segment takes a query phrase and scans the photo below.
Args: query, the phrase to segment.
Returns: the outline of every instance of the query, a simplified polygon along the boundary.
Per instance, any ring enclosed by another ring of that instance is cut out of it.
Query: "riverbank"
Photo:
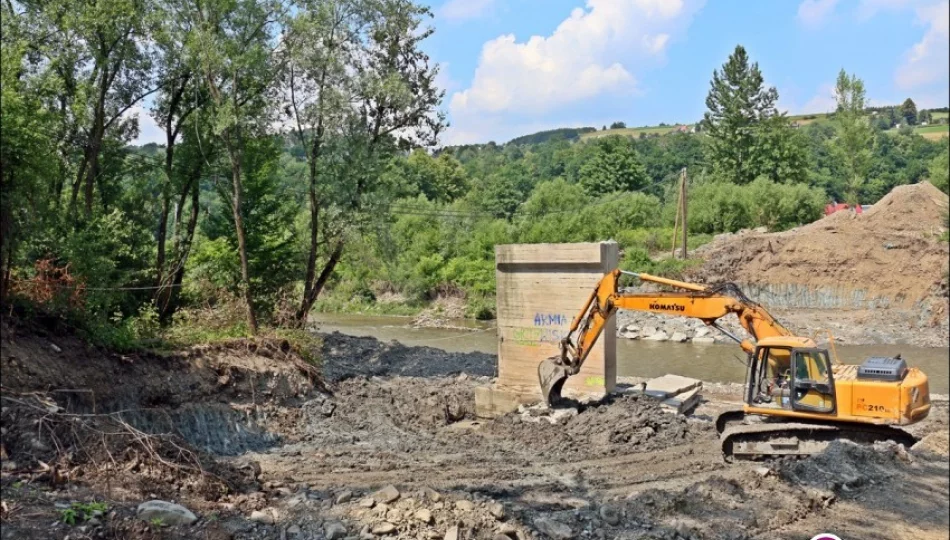
[[[826,530],[854,538],[943,538],[947,527],[947,404],[944,399],[915,430],[924,442],[913,449],[836,444],[825,454],[802,460],[727,464],[721,460],[712,419],[739,398],[736,386],[708,384],[701,404],[690,417],[657,411],[654,401],[623,395],[584,407],[560,425],[523,423],[516,414],[485,422],[472,417],[474,387],[491,383],[494,357],[484,354],[452,355],[433,349],[334,334],[319,337],[320,374],[317,378],[280,347],[247,341],[152,354],[115,355],[66,337],[12,331],[3,336],[4,456],[0,486],[3,502],[3,538],[45,537],[270,539],[341,538],[639,538],[662,539],[705,538],[794,539]],[[100,448],[95,436],[79,437],[93,419],[88,434],[113,433],[126,422],[132,435]],[[184,512],[137,510],[151,498],[183,506]],[[888,514],[871,511],[887,503]]]

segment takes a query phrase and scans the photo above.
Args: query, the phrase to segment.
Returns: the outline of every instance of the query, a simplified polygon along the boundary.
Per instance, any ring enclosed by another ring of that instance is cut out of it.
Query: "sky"
[[[792,114],[829,112],[834,108],[833,82],[842,68],[864,80],[870,105],[898,104],[909,96],[922,108],[950,105],[950,0],[431,0],[433,35],[422,46],[440,67],[439,82],[446,95],[442,105],[451,123],[440,143],[447,145],[506,141],[524,134],[560,127],[600,127],[619,120],[633,126],[695,122],[702,117],[712,72],[720,67],[738,44],[743,45],[762,71],[767,84],[778,88],[780,108]],[[140,143],[162,139],[145,106],[140,109]]]

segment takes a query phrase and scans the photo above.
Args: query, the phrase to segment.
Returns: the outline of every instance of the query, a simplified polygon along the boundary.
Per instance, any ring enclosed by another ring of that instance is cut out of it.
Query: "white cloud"
[[[495,0],[449,0],[439,9],[438,14],[448,20],[459,21],[482,17],[494,7]]]
[[[804,25],[808,27],[816,28],[825,23],[837,4],[839,0],[803,0],[799,6],[797,14],[798,20]]]
[[[835,112],[837,104],[834,85],[830,83],[826,83],[821,85],[815,95],[804,104],[800,109],[795,112],[798,114],[823,113]]]
[[[949,73],[950,52],[950,0],[916,7],[917,19],[928,28],[921,39],[905,55],[905,60],[895,73],[895,81],[900,89],[913,89],[940,81],[945,85]]]
[[[521,43],[514,35],[504,35],[485,43],[471,85],[451,95],[450,110],[454,126],[447,138],[455,142],[475,142],[498,136],[500,123],[520,122],[523,127],[538,123],[545,113],[608,94],[618,97],[637,95],[637,78],[631,70],[641,64],[661,60],[673,37],[684,30],[704,0],[587,0],[585,8],[576,8],[549,36],[533,36]]]
[[[142,145],[150,143],[165,144],[166,140],[164,131],[141,105],[137,105],[130,108],[124,115],[127,118],[134,117],[138,117],[139,134],[137,138],[132,142],[136,145]]]
[[[858,7],[857,14],[859,20],[865,20],[870,18],[881,12],[888,11],[897,11],[908,7],[914,0],[862,0]]]

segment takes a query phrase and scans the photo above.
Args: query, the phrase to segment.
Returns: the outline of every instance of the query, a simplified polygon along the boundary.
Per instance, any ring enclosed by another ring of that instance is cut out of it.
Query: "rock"
[[[545,417],[548,422],[553,425],[565,423],[571,417],[577,416],[579,410],[572,408],[567,408],[563,409],[556,409],[552,410],[549,416]]]
[[[716,339],[712,337],[694,337],[691,342],[695,344],[712,344],[716,343]]]
[[[511,537],[506,534],[498,533],[493,536],[493,540],[511,540]]]
[[[353,495],[352,491],[346,490],[339,493],[336,498],[335,501],[336,504],[343,504],[352,500]]]
[[[197,520],[197,516],[185,507],[177,504],[159,500],[151,500],[140,504],[137,508],[137,517],[145,521],[151,521],[158,518],[164,524],[169,526],[188,525],[193,523]]]
[[[534,522],[536,528],[541,532],[554,540],[570,540],[574,538],[573,530],[569,526],[565,524],[550,518],[537,518]]]
[[[327,417],[331,417],[336,408],[335,404],[329,401],[324,401],[320,408],[320,411],[323,416]]]
[[[267,508],[263,510],[255,510],[250,514],[249,519],[252,521],[271,524],[275,522],[275,516],[271,508]]]
[[[62,351],[62,349],[54,343],[50,342],[49,344],[51,349],[55,352],[57,353],[61,353]]]
[[[358,503],[360,507],[367,508],[372,508],[374,507],[376,503],[374,499],[370,497],[368,497],[361,499]]]
[[[372,533],[379,535],[386,534],[390,534],[396,532],[397,528],[393,523],[388,522],[384,522],[377,525],[372,528]]]
[[[453,526],[448,529],[444,535],[443,540],[460,540],[460,534],[459,527]]]
[[[709,336],[712,332],[708,327],[702,326],[704,327],[697,328],[694,333],[694,339],[697,337],[702,337]]]
[[[770,468],[766,467],[758,467],[754,470],[759,476],[764,477],[768,476],[772,471]]]
[[[329,521],[324,526],[324,536],[329,540],[338,540],[347,537],[347,530],[344,524],[339,521]]]
[[[424,508],[415,512],[414,517],[418,520],[424,523],[428,524],[432,523],[433,518],[430,510]]]
[[[501,520],[505,518],[505,510],[504,506],[500,503],[493,503],[488,506],[488,510],[491,515],[497,519]]]
[[[653,326],[645,326],[641,329],[640,334],[642,336],[651,336],[657,333],[659,330],[657,327]]]
[[[643,338],[644,340],[653,341],[665,341],[669,340],[669,335],[664,331],[660,330]]]
[[[393,485],[389,485],[373,493],[372,498],[378,503],[390,503],[399,499],[400,493]]]
[[[517,534],[518,528],[514,524],[510,523],[503,523],[499,526],[498,531],[499,533],[511,536]]]
[[[689,338],[684,332],[680,331],[675,331],[677,332],[673,332],[672,336],[670,337],[670,341],[682,343],[682,342],[686,342]]]
[[[470,501],[464,499],[455,502],[455,509],[465,512],[470,512],[474,510],[475,505]]]
[[[442,495],[433,489],[428,487],[424,487],[422,491],[425,497],[429,500],[433,502],[440,502],[442,499]]]
[[[291,525],[285,529],[285,535],[288,540],[302,538],[302,532],[300,527],[296,525]]]
[[[615,507],[609,505],[605,505],[600,508],[599,513],[602,519],[611,526],[616,526],[620,524],[622,517],[620,510]]]

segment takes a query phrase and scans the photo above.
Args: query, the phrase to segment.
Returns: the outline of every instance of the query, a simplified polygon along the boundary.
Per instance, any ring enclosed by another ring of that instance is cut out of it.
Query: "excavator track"
[[[836,440],[848,440],[861,444],[871,444],[889,440],[908,446],[912,445],[918,440],[905,431],[894,427],[857,424],[845,424],[763,422],[756,424],[732,425],[720,433],[720,441],[724,459],[729,462],[739,459],[752,460],[773,457],[806,456],[821,452]]]

